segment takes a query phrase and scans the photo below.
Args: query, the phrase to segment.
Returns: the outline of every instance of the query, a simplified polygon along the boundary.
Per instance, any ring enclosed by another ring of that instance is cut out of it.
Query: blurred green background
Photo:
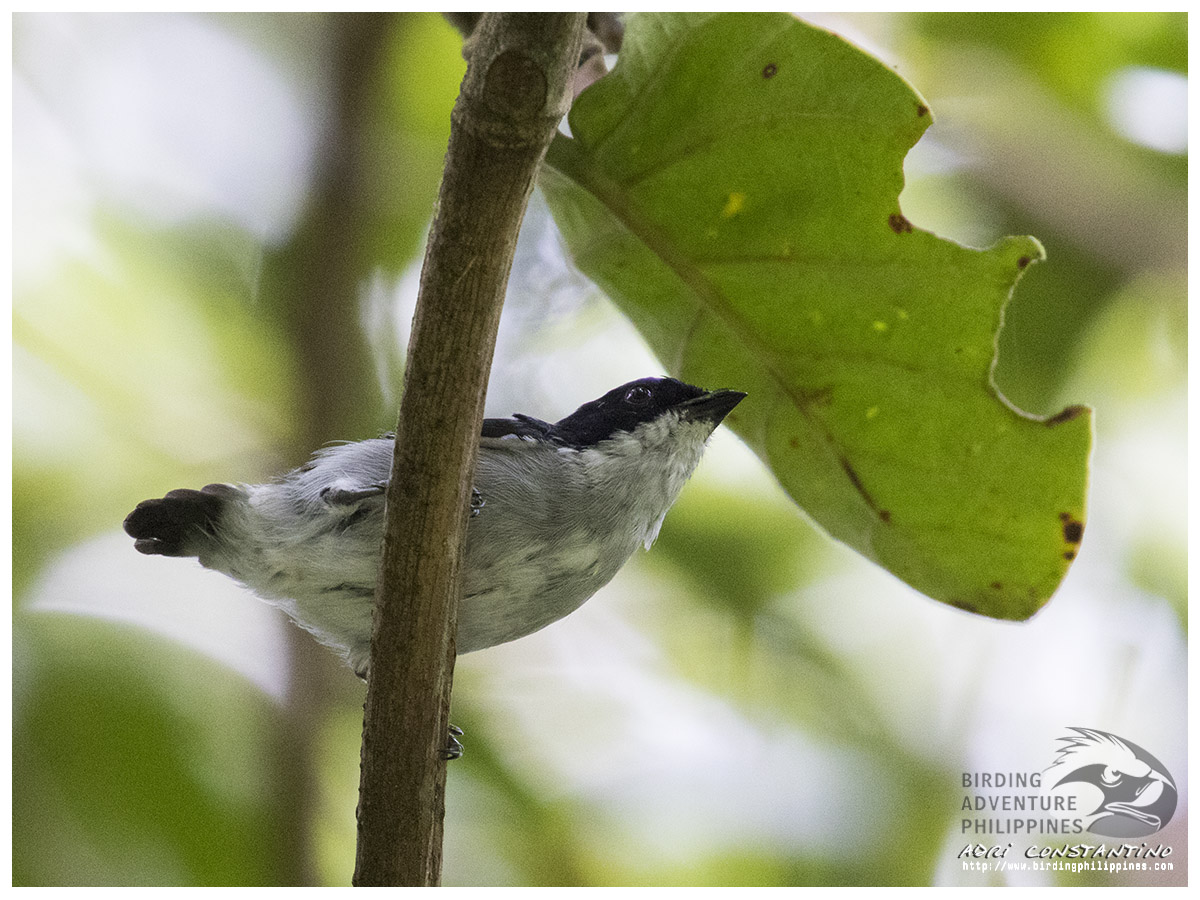
[[[930,102],[936,122],[907,160],[903,211],[914,223],[976,247],[1010,234],[1036,234],[1049,256],[1022,279],[1000,338],[996,382],[1013,403],[1038,414],[1082,401],[1098,409],[1088,531],[1076,564],[1048,609],[1024,626],[974,618],[927,600],[814,530],[737,440],[722,431],[654,546],[579,612],[533,637],[459,659],[452,719],[466,730],[467,755],[449,771],[444,879],[447,884],[1186,884],[1186,673],[1186,14],[1072,14],[857,14],[811,17],[896,66]],[[119,526],[137,501],[176,487],[271,478],[326,441],[367,437],[392,427],[421,251],[463,65],[458,35],[436,15],[15,15],[13,21],[13,884],[347,884],[352,872],[362,685],[328,653],[229,581],[188,561],[139,557]],[[962,872],[962,772],[1044,770],[1069,725],[1106,729],[1144,746],[1172,771],[1182,796],[1174,821],[1151,840],[1173,846],[1172,870],[1146,873]],[[551,221],[535,196],[517,254],[487,410],[556,418],[622,380],[662,372],[626,323],[565,261]]]

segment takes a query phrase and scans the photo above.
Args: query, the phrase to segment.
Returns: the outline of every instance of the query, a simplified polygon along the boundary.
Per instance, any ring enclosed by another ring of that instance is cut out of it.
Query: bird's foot
[[[462,744],[457,738],[463,735],[463,731],[455,725],[450,724],[446,747],[441,752],[442,758],[447,761],[460,758],[463,754],[464,748]]]
[[[321,498],[327,506],[343,506],[352,504],[384,493],[387,486],[385,482],[371,484],[365,488],[357,490],[349,490],[333,487],[326,487],[320,493]]]

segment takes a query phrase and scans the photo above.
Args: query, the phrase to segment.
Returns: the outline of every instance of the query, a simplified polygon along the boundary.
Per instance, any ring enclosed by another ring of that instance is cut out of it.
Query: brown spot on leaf
[[[880,519],[885,523],[891,523],[891,515],[890,511],[885,509],[881,509],[878,514]]]
[[[1065,408],[1057,414],[1045,420],[1044,424],[1048,426],[1053,426],[1071,421],[1085,412],[1086,407],[1079,405],[1073,405]]]
[[[860,478],[849,462],[845,457],[841,457],[840,462],[843,469],[857,491],[862,492],[864,491]]]
[[[1063,535],[1064,539],[1067,543],[1074,544],[1080,543],[1083,533],[1083,524],[1068,515],[1060,514],[1060,518],[1063,522]],[[1066,515],[1066,519],[1061,517]]]
[[[828,387],[822,387],[801,392],[798,398],[798,403],[806,408],[821,407],[826,407],[830,405],[832,398],[832,389]]]
[[[789,445],[794,449],[799,449],[801,445],[798,437],[794,436],[789,440]]]
[[[1023,269],[1027,267],[1030,263],[1032,261],[1030,257],[1023,256],[1018,259],[1017,264],[1019,269]]]
[[[998,591],[1003,589],[1002,583],[998,581],[993,581],[990,585],[991,588]]]
[[[762,77],[765,79],[769,79],[775,76],[779,70],[775,63],[769,63],[762,69]]]
[[[888,225],[896,234],[911,233],[913,229],[912,225],[901,213],[894,213],[888,216]]]
[[[1074,551],[1067,551],[1063,553],[1063,558],[1068,561],[1070,561],[1074,559],[1076,555]]]
[[[848,460],[844,456],[839,458],[842,468],[855,489],[870,508],[878,515],[880,512],[878,505],[865,488],[860,478]]]
[[[977,607],[969,602],[955,599],[951,599],[947,601],[951,606],[969,613],[977,613],[978,611]]]
[[[923,104],[918,104],[917,109],[917,113],[918,117],[922,117],[926,116],[929,112],[929,108]]]

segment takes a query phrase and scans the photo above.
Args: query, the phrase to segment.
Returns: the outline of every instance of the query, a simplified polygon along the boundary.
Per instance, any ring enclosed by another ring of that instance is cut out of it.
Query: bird
[[[747,394],[729,388],[709,391],[670,377],[648,377],[622,384],[552,424],[525,414],[483,420],[479,455],[473,481],[463,567],[456,647],[458,653],[475,651],[527,636],[573,612],[614,577],[639,546],[650,549],[667,513],[698,464],[710,435]],[[372,619],[384,524],[384,498],[392,468],[394,435],[322,447],[307,463],[266,484],[210,484],[200,489],[178,489],[139,503],[122,524],[138,552],[169,557],[196,557],[202,566],[225,574],[283,612],[339,655],[365,680],[369,672]]]

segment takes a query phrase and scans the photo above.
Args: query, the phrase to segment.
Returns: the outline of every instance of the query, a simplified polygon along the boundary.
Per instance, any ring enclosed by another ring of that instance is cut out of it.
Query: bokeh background
[[[444,878],[447,884],[1185,884],[1187,871],[1186,646],[1186,318],[1187,26],[1185,13],[1071,14],[863,14],[811,17],[895,66],[930,102],[936,121],[907,160],[903,211],[916,224],[976,247],[1013,233],[1039,236],[1049,257],[1022,278],[999,341],[998,386],[1017,406],[1040,414],[1082,401],[1097,408],[1088,530],[1078,560],[1050,606],[1026,625],[978,619],[928,600],[815,530],[737,439],[722,431],[654,546],[576,614],[530,638],[459,659],[452,718],[466,730],[467,755],[450,770]],[[422,247],[463,64],[459,36],[436,15],[18,15],[13,17],[13,880],[15,884],[347,884],[352,872],[363,686],[328,653],[233,583],[190,562],[138,556],[119,526],[137,501],[183,485],[266,479],[301,462],[322,442],[371,436],[392,426]],[[1172,846],[1171,870],[1142,873],[963,872],[962,772],[1041,771],[1070,725],[1113,731],[1150,750],[1174,775],[1182,798],[1173,822],[1151,840]],[[552,222],[536,196],[518,250],[488,401],[489,414],[558,417],[623,380],[662,371],[626,322],[565,260]]]

